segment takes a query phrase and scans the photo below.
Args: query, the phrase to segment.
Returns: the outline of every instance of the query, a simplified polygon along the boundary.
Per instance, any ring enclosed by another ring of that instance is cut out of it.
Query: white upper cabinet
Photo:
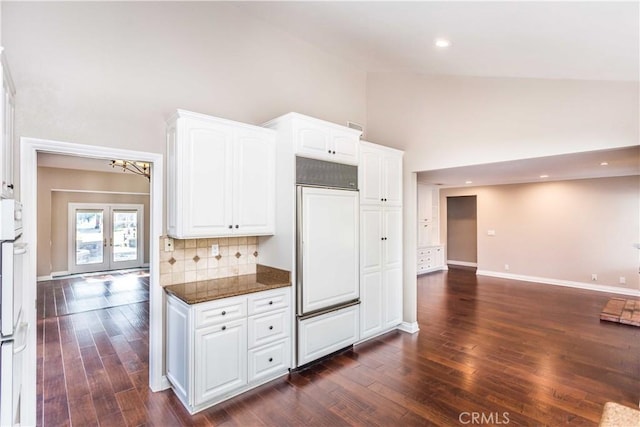
[[[2,89],[2,99],[0,103],[1,113],[0,111],[1,121],[0,136],[1,140],[0,163],[0,176],[2,181],[2,185],[0,191],[0,196],[4,198],[14,198],[13,163],[14,136],[15,90],[6,59],[3,52],[3,48],[0,47],[0,55],[3,80]]]
[[[289,113],[264,124],[267,128],[281,129],[285,126],[289,127],[294,143],[295,154],[305,157],[348,164],[358,164],[359,142],[361,132],[353,129],[296,113]]]
[[[359,186],[361,197],[361,203],[389,206],[402,206],[402,168],[403,152],[401,151],[362,141],[360,145]]]
[[[169,122],[167,133],[168,195],[168,234],[177,238],[214,237],[234,235],[266,235],[274,233],[275,213],[275,134],[272,130],[179,110]]]

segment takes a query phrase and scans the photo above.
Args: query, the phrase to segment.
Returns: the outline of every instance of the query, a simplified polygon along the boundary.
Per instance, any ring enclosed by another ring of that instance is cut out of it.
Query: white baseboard
[[[51,278],[53,278],[61,276],[66,276],[72,274],[68,271],[57,271],[51,273]]]
[[[521,281],[532,282],[551,285],[568,287],[594,291],[618,294],[640,297],[640,290],[604,285],[596,285],[589,283],[563,280],[515,274],[482,270],[477,270],[476,275],[495,277]]]
[[[402,322],[398,327],[399,330],[412,334],[417,333],[419,330],[419,326],[417,322],[411,322],[413,323],[406,322]]]
[[[447,260],[446,263],[447,264],[462,266],[469,267],[477,267],[477,263],[473,262],[460,261],[452,260]]]

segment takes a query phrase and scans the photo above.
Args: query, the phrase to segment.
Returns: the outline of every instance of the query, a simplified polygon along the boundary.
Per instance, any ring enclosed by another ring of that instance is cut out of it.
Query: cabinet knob
[[[269,330],[273,330],[273,326],[269,326]]]
[[[384,237],[381,237],[382,242],[384,239]]]
[[[234,227],[231,225],[229,225],[228,228],[231,229]]]
[[[6,186],[10,189],[14,189],[14,185],[13,184],[9,184]]]
[[[225,316],[223,315],[226,315],[226,311],[222,311],[221,314],[221,315]]]
[[[269,362],[272,362],[273,360],[273,358],[269,358]]]
[[[235,228],[238,229],[239,227],[239,225],[235,225]]]
[[[332,150],[332,154],[336,154],[335,149],[333,152]]]
[[[269,301],[269,305],[273,305],[273,301]]]
[[[328,153],[331,154],[331,150],[328,150]]]
[[[221,328],[223,331],[226,330],[226,326],[222,326],[222,328]]]

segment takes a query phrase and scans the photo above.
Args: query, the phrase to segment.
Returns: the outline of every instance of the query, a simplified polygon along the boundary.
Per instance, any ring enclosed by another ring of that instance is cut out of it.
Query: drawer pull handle
[[[222,326],[222,328],[221,328],[223,331],[226,330],[226,326]]]
[[[226,311],[222,311],[221,315],[224,315],[222,316],[226,315]]]
[[[273,301],[269,301],[269,305],[273,305]]]
[[[272,362],[273,360],[273,358],[269,358],[269,362]]]
[[[269,330],[273,330],[273,326],[269,326]]]

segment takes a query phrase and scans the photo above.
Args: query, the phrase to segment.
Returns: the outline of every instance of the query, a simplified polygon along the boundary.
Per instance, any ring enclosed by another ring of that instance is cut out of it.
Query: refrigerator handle
[[[22,344],[13,348],[13,355],[21,353],[27,346],[27,333],[29,328],[29,324],[27,323],[21,322],[18,328],[22,331]]]

